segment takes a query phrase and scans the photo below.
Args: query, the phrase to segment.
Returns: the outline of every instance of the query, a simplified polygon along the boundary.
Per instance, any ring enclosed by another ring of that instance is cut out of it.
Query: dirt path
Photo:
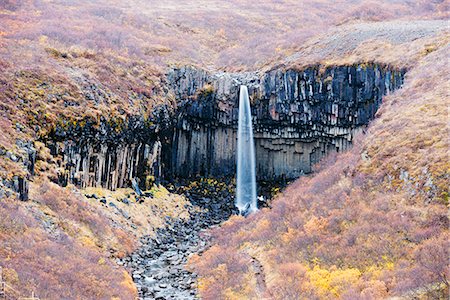
[[[266,290],[267,290],[265,274],[263,265],[261,263],[256,257],[250,255],[251,259],[252,266],[256,279],[256,291],[258,295],[258,299],[266,299]]]

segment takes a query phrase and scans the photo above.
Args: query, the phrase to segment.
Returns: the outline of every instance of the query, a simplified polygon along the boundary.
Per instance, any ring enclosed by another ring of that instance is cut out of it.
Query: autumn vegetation
[[[334,65],[376,61],[408,69],[405,87],[385,99],[378,117],[350,152],[331,157],[319,166],[315,175],[297,180],[273,201],[272,207],[247,218],[234,217],[215,233],[215,245],[200,257],[192,257],[191,266],[200,274],[199,287],[204,299],[286,299],[309,298],[379,299],[394,296],[448,298],[448,219],[447,215],[449,174],[448,151],[448,33],[444,32],[449,10],[449,1],[281,0],[184,1],[56,0],[2,0],[0,4],[0,154],[8,151],[20,157],[26,155],[17,145],[18,141],[42,141],[57,126],[83,126],[88,121],[112,120],[119,128],[129,116],[138,115],[151,122],[154,107],[163,106],[173,109],[177,105],[164,85],[166,67],[189,64],[211,69],[238,71],[279,66],[301,68],[308,64]],[[50,181],[57,173],[55,160],[42,142],[35,142],[38,153],[35,176],[30,178],[30,202],[18,202],[12,194],[0,199],[0,261],[7,282],[26,297],[34,290],[41,299],[135,299],[136,290],[129,274],[114,264],[113,259],[131,251],[136,245],[136,238],[103,211],[101,205],[92,205],[72,186],[63,189]],[[0,180],[29,175],[21,161],[14,161],[1,154],[0,159]],[[266,286],[261,286],[251,262],[256,259],[263,265]],[[160,227],[160,221],[143,223]]]
[[[49,182],[40,182],[39,186],[33,184],[33,202],[21,203],[14,199],[3,199],[0,203],[0,244],[0,259],[6,282],[19,292],[18,296],[29,297],[33,291],[43,299],[59,299],[63,298],[80,299],[84,298],[99,299],[113,298],[132,299],[136,292],[130,276],[127,272],[114,266],[108,255],[109,251],[126,253],[131,250],[135,242],[122,230],[113,228],[99,210],[92,207],[82,200],[80,195],[76,196],[69,191]]]
[[[426,53],[408,73],[403,88],[386,97],[376,120],[369,127],[367,133],[359,137],[349,152],[329,157],[318,166],[314,175],[302,178],[291,185],[272,202],[272,209],[264,209],[247,218],[234,217],[214,233],[216,244],[205,253],[191,259],[192,266],[200,275],[199,286],[205,299],[379,299],[397,296],[408,298],[447,299],[449,290],[449,254],[448,187],[450,176],[450,164],[448,158],[448,67],[445,59],[450,49],[445,45],[432,52]],[[252,261],[255,257],[264,267],[266,289],[257,286],[257,275],[252,268]]]

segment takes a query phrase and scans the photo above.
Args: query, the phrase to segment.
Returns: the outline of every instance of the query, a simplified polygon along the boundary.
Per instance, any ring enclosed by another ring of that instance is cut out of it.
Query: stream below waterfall
[[[131,271],[132,278],[138,288],[139,299],[198,299],[196,274],[185,269],[189,255],[202,253],[208,246],[210,239],[207,230],[223,222],[236,212],[234,205],[234,197],[229,194],[210,198],[200,197],[186,193],[192,204],[187,208],[190,212],[190,219],[184,220],[166,218],[166,226],[157,230],[155,236],[145,236],[140,239],[141,247],[129,256],[117,261]]]

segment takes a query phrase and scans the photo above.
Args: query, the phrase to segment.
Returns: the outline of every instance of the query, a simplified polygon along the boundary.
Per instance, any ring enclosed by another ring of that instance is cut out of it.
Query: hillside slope
[[[297,180],[273,201],[271,209],[263,209],[247,218],[235,217],[215,231],[215,245],[200,257],[195,257],[190,261],[200,276],[199,286],[205,299],[335,299],[378,299],[396,296],[407,298],[417,296],[429,299],[448,299],[449,271],[449,225],[447,211],[449,195],[450,165],[448,157],[448,103],[449,99],[448,38],[441,37],[439,43],[402,58],[400,63],[415,64],[407,74],[403,88],[386,97],[377,117],[349,152],[330,157],[319,166],[315,175]]]
[[[248,0],[218,1],[191,0],[187,1],[51,0],[5,0],[0,2],[0,260],[6,282],[26,297],[34,290],[41,299],[90,299],[135,299],[136,289],[129,274],[115,264],[115,259],[135,249],[138,237],[163,225],[165,216],[182,214],[185,200],[166,194],[141,204],[134,200],[125,214],[118,210],[128,206],[122,200],[129,190],[112,192],[104,190],[88,191],[106,197],[106,204],[94,197],[88,198],[75,186],[57,186],[61,162],[45,144],[46,138],[58,128],[83,128],[88,121],[96,125],[103,121],[122,134],[128,119],[136,116],[148,123],[155,121],[158,109],[172,111],[177,105],[165,82],[166,68],[175,65],[193,64],[207,69],[235,71],[284,66],[301,68],[313,62],[323,65],[375,62],[410,68],[406,88],[387,98],[380,118],[352,152],[342,155],[316,176],[298,181],[274,202],[273,211],[266,210],[245,220],[236,217],[218,233],[217,245],[195,263],[202,277],[201,289],[205,298],[226,297],[295,297],[299,294],[315,297],[354,295],[391,295],[413,290],[417,287],[438,290],[439,274],[429,273],[427,261],[439,261],[439,257],[426,257],[430,253],[442,254],[448,227],[445,213],[448,167],[446,154],[445,123],[448,82],[446,67],[448,37],[443,33],[449,14],[449,1],[364,1],[360,0],[276,1],[268,0],[255,2]],[[29,201],[22,202],[16,188],[24,184],[24,178],[29,184]],[[249,246],[253,260],[239,249],[243,245]],[[378,231],[385,237],[381,243],[373,233]],[[227,233],[229,240],[220,239],[220,233]],[[413,265],[413,258],[425,262]],[[416,271],[427,275],[414,277]],[[401,226],[401,235],[394,226]],[[338,276],[346,282],[336,282]]]

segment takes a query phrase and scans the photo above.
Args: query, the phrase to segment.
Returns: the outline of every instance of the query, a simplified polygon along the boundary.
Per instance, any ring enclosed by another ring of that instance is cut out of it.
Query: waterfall
[[[253,134],[250,104],[247,87],[241,84],[240,90],[239,109],[238,130],[237,161],[236,199],[236,206],[239,210],[240,214],[246,215],[257,210],[256,184],[255,165],[255,158]]]

